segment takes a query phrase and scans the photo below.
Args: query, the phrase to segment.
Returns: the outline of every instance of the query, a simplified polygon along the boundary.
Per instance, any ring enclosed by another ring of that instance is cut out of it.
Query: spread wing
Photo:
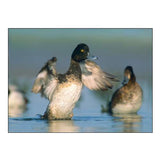
[[[80,64],[81,69],[82,73],[82,81],[85,86],[91,90],[108,90],[106,89],[111,88],[113,87],[112,82],[118,82],[119,80],[114,75],[107,73],[103,71],[102,70],[95,62],[89,60],[85,60],[84,62]]]
[[[41,93],[41,96],[43,96],[50,100],[55,89],[58,83],[56,70],[55,65],[56,67],[56,61],[57,61],[56,57],[53,57],[53,58],[47,61],[47,62],[42,68],[39,72],[33,85],[32,92],[37,93]]]

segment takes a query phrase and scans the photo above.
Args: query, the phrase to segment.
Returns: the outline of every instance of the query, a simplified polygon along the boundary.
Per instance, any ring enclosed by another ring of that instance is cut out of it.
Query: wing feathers
[[[101,68],[94,62],[89,60],[87,60],[80,64],[80,65],[82,73],[82,81],[85,86],[91,90],[107,90],[108,88],[112,88],[113,85],[112,84],[113,81],[120,81],[115,77],[117,76],[114,76],[105,72],[103,72]]]
[[[56,87],[58,82],[57,81],[57,75],[55,67],[57,59],[55,58],[57,57],[54,57],[48,61],[47,62],[42,68],[38,74],[33,86],[32,91],[32,92],[37,93],[41,93],[41,95],[46,97],[46,98],[50,99],[52,94],[53,94],[54,90]]]
[[[41,91],[43,86],[45,85],[45,83],[47,76],[47,71],[43,70],[45,71],[40,72],[37,77],[34,83],[32,90],[32,92],[37,93]]]

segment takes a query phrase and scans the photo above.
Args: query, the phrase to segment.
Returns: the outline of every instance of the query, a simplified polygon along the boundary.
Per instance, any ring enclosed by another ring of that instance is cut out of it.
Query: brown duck
[[[124,77],[123,86],[120,88],[113,94],[110,105],[110,111],[113,113],[135,113],[140,109],[142,102],[142,97],[143,93],[141,88],[139,84],[136,81],[136,77],[131,66],[127,66],[124,71]]]

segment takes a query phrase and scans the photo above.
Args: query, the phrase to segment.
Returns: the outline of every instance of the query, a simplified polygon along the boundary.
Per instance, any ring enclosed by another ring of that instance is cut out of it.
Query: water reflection
[[[136,132],[140,132],[141,126],[142,117],[140,115],[136,114],[114,114],[112,115],[113,117],[113,121],[116,122],[122,122],[122,124],[118,123],[115,123],[115,127],[118,128],[122,128],[122,131],[120,132],[129,132],[127,133]]]
[[[71,120],[54,120],[52,121],[48,121],[48,132],[77,132],[79,131],[79,127],[74,125],[74,122]]]

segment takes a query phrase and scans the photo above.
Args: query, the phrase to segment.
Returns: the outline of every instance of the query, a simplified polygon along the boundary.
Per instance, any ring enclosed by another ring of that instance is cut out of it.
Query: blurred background
[[[78,43],[86,43],[90,49],[90,53],[99,57],[99,62],[104,69],[109,72],[116,73],[122,73],[126,65],[133,65],[135,71],[138,76],[146,75],[151,76],[152,66],[151,68],[152,44],[152,29],[9,29],[9,78],[14,79],[20,77],[28,78],[33,77],[46,61],[55,55],[58,59],[57,67],[58,71],[64,73],[67,69],[69,65],[72,52]]]
[[[47,106],[48,101],[41,97],[30,92],[36,75],[47,60],[54,56],[58,58],[57,67],[57,71],[61,73],[65,73],[69,67],[71,54],[78,43],[85,43],[90,47],[90,54],[100,57],[98,58],[100,59],[95,62],[100,65],[103,70],[119,77],[122,82],[124,68],[128,65],[132,65],[138,82],[142,87],[144,94],[144,101],[141,109],[139,112],[138,119],[139,120],[128,126],[135,128],[136,132],[152,132],[152,29],[9,29],[8,34],[9,69],[9,84],[14,84],[24,91],[29,101],[24,113],[18,117],[24,118],[29,117],[33,118],[38,114],[43,114]],[[72,125],[70,120],[65,126],[67,125],[71,126],[79,132],[125,132],[127,124],[122,121],[126,118],[121,118],[113,117],[105,113],[101,113],[101,105],[106,106],[114,91],[122,85],[119,82],[111,91],[105,92],[93,92],[84,87],[81,97],[74,110],[74,115]],[[56,126],[64,125],[65,122],[53,122],[49,125],[45,122],[41,122],[41,129],[37,130],[36,131],[37,125],[33,126],[29,123],[32,127],[31,129],[28,124],[25,129],[21,127],[26,125],[26,119],[15,120],[13,117],[9,119],[9,132],[47,132],[55,130]],[[50,126],[54,126],[53,129],[48,129]],[[97,118],[100,122],[95,124]],[[116,126],[117,123],[119,128],[112,126]],[[135,119],[129,117],[129,120]],[[88,121],[88,123],[83,123],[84,121]],[[73,132],[67,128],[67,131]],[[128,131],[132,131],[131,127]]]

